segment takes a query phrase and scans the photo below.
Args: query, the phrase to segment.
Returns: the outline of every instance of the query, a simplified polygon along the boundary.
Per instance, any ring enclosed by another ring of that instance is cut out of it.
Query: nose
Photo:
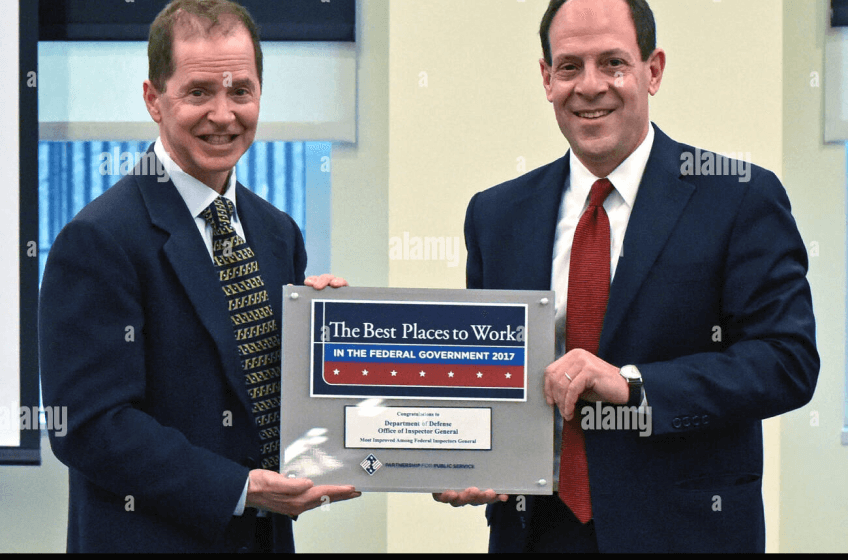
[[[222,91],[215,95],[211,102],[208,114],[209,121],[223,125],[227,125],[231,123],[235,120],[235,115],[231,105],[231,101],[226,91]]]
[[[575,87],[576,93],[589,98],[593,98],[605,92],[609,89],[609,77],[601,71],[595,64],[586,64],[583,71],[580,76]]]

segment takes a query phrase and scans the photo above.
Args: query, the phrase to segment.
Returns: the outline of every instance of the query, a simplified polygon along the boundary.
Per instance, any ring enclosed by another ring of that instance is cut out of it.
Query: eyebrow
[[[215,86],[220,81],[216,80],[194,79],[184,84],[184,90],[188,91],[198,87],[202,87],[207,88],[211,86]]]
[[[600,52],[597,58],[607,58],[614,57],[623,58],[629,60],[632,58],[626,49],[615,48]],[[561,54],[554,59],[554,63],[559,64],[566,61],[585,58],[577,55]]]
[[[233,81],[232,86],[233,89],[242,87],[251,88],[255,87],[255,81],[251,79],[247,78],[238,79]]]
[[[222,75],[222,79],[194,79],[184,85],[184,91],[190,91],[196,88],[213,88],[223,83],[225,79]],[[255,81],[249,78],[240,78],[238,79],[234,79],[231,86],[233,89],[245,87],[251,89],[255,87]]]

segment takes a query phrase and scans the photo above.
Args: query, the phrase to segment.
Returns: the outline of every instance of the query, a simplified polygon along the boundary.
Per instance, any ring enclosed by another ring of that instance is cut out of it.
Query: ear
[[[143,84],[143,95],[146,107],[151,117],[156,123],[160,123],[161,119],[161,113],[160,106],[162,94],[156,89],[150,80],[145,80]]]
[[[546,93],[546,97],[549,102],[553,102],[552,88],[551,83],[551,69],[543,58],[539,60],[541,72],[543,79],[543,83]]]
[[[657,48],[652,54],[647,61],[650,73],[649,92],[652,96],[658,92],[661,84],[666,62],[666,56],[664,50]]]

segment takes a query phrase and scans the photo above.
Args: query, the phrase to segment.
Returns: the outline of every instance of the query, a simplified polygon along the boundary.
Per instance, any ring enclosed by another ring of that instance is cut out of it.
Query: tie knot
[[[229,200],[219,195],[204,211],[204,217],[209,224],[215,229],[220,229],[225,226],[230,228],[231,224],[231,217],[234,212],[234,204]]]
[[[598,207],[602,206],[604,202],[614,188],[611,182],[607,179],[600,179],[594,183],[591,189],[589,206],[594,206]]]

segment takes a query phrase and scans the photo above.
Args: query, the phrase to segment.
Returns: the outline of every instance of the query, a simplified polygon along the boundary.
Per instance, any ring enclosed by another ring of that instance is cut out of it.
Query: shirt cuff
[[[249,475],[244,486],[243,492],[233,514],[235,516],[242,516],[244,512],[246,504],[247,493],[248,491]]]
[[[646,413],[648,408],[647,397],[643,386],[641,390],[641,399],[638,410],[639,413]]]

